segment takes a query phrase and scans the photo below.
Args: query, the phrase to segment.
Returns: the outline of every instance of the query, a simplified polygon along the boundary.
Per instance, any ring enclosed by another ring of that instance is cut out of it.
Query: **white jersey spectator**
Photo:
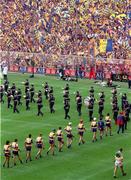
[[[6,64],[3,68],[3,72],[4,80],[8,79],[7,78],[8,70],[8,66]]]

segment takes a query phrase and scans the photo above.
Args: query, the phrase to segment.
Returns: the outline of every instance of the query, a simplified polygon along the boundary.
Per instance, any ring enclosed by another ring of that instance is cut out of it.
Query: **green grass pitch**
[[[63,98],[63,92],[62,88],[64,87],[67,82],[59,80],[53,76],[44,76],[36,75],[34,79],[29,79],[30,83],[34,83],[36,91],[42,90],[42,84],[47,81],[51,85],[54,87],[54,94],[56,99],[55,108],[56,111],[55,114],[50,114],[48,102],[46,101],[44,95],[44,104],[43,108],[44,116],[42,117],[36,117],[37,109],[37,104],[31,104],[31,111],[26,111],[24,106],[19,106],[20,114],[14,114],[12,109],[7,110],[6,103],[2,104],[1,109],[1,165],[3,162],[3,146],[6,140],[12,141],[16,138],[18,138],[21,151],[20,155],[24,161],[24,163],[22,166],[18,161],[16,167],[13,167],[12,159],[11,160],[11,164],[12,168],[7,169],[1,166],[1,179],[4,180],[75,180],[109,180],[113,179],[114,157],[115,152],[121,147],[124,149],[124,167],[127,174],[124,178],[118,170],[118,179],[128,180],[131,179],[131,121],[128,125],[128,130],[123,134],[118,135],[116,132],[117,128],[113,123],[113,136],[104,137],[102,141],[100,141],[99,136],[99,132],[97,133],[98,137],[98,141],[95,143],[91,143],[92,135],[90,129],[90,125],[88,116],[88,112],[85,106],[83,104],[82,111],[82,117],[84,121],[87,130],[84,137],[86,141],[85,145],[78,146],[77,123],[78,125],[79,119],[78,114],[76,110],[75,97],[75,93],[78,89],[83,97],[87,97],[90,86],[94,86],[95,90],[95,97],[98,98],[98,94],[102,89],[105,93],[106,97],[104,114],[106,115],[107,112],[111,113],[111,89],[104,87],[103,88],[98,85],[95,85],[93,80],[81,79],[78,83],[74,82],[69,82],[70,88],[71,107],[70,112],[72,125],[73,129],[73,133],[75,137],[73,143],[72,148],[68,149],[64,146],[62,154],[58,152],[57,148],[55,149],[56,155],[54,156],[48,155],[47,157],[46,152],[49,146],[48,141],[48,134],[52,128],[56,128],[56,129],[60,126],[65,127],[69,121],[64,119]],[[37,151],[34,143],[33,147],[32,152],[33,161],[26,164],[25,159],[24,140],[30,132],[35,140],[40,131],[43,135],[44,142],[45,144],[45,148],[43,152],[43,158],[38,160],[34,158]],[[16,85],[24,90],[24,86],[20,83],[30,76],[27,74],[23,75],[21,74],[9,74],[10,86],[14,81]],[[121,85],[121,89],[118,89],[118,94],[123,93],[127,93],[128,97],[131,103],[131,91],[127,87],[127,83],[116,83]],[[95,102],[95,112],[94,116],[98,118],[98,107]],[[121,101],[121,96],[117,96],[119,97],[119,104]],[[66,142],[66,136],[64,133],[64,138]],[[24,98],[21,102],[25,103]]]

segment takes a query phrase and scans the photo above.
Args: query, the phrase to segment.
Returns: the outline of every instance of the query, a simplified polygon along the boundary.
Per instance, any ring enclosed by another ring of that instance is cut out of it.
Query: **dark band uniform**
[[[18,97],[16,93],[14,95],[13,102],[14,100],[14,105],[13,110],[15,114],[15,112],[19,113],[19,110],[17,109],[18,101]]]
[[[50,111],[51,113],[55,112],[54,109],[55,97],[52,95],[50,95],[49,100]]]
[[[48,98],[49,88],[48,84],[45,84],[44,88],[45,90],[45,96],[47,100]]]
[[[30,88],[30,94],[31,98],[30,96],[31,100],[29,101],[34,102],[35,102],[34,98],[35,90],[33,86]]]
[[[25,83],[25,92],[26,94],[29,88],[29,82],[27,80]]]
[[[11,102],[12,95],[10,90],[8,90],[7,95],[7,106],[8,108],[12,107]]]
[[[41,109],[43,106],[42,101],[42,97],[39,97],[37,101],[38,111],[37,115],[39,116],[41,114],[43,117],[43,114],[41,110]]]
[[[77,110],[79,114],[79,116],[81,116],[81,112],[82,104],[82,99],[80,95],[78,98],[77,96]]]
[[[4,85],[4,89],[6,93],[8,91],[9,81],[7,80],[5,80]]]
[[[3,86],[0,86],[0,102],[3,102],[4,103],[3,97],[4,95],[4,90]]]
[[[15,95],[16,87],[14,83],[11,88],[11,92],[13,96]]]

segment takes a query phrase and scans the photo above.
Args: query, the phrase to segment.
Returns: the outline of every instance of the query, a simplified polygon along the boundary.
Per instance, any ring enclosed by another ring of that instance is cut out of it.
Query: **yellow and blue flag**
[[[100,42],[99,47],[100,53],[104,53],[113,51],[113,44],[112,39],[100,39]]]

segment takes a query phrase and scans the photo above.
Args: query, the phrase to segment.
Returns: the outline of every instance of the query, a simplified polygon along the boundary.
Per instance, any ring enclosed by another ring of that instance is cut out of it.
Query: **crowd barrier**
[[[30,67],[32,66],[26,67],[20,67],[15,65],[11,65],[9,68],[9,71],[12,72],[30,73],[48,75],[58,75],[59,72],[58,69],[54,68],[50,68],[36,67]],[[94,69],[91,69],[93,70],[87,72],[83,72],[82,76],[83,78],[94,79],[96,78],[96,73]],[[76,70],[72,69],[66,69],[65,71],[65,75],[67,75],[72,76],[70,77],[76,76]],[[110,79],[111,77],[111,73],[109,72],[105,72],[104,77],[106,79]]]

